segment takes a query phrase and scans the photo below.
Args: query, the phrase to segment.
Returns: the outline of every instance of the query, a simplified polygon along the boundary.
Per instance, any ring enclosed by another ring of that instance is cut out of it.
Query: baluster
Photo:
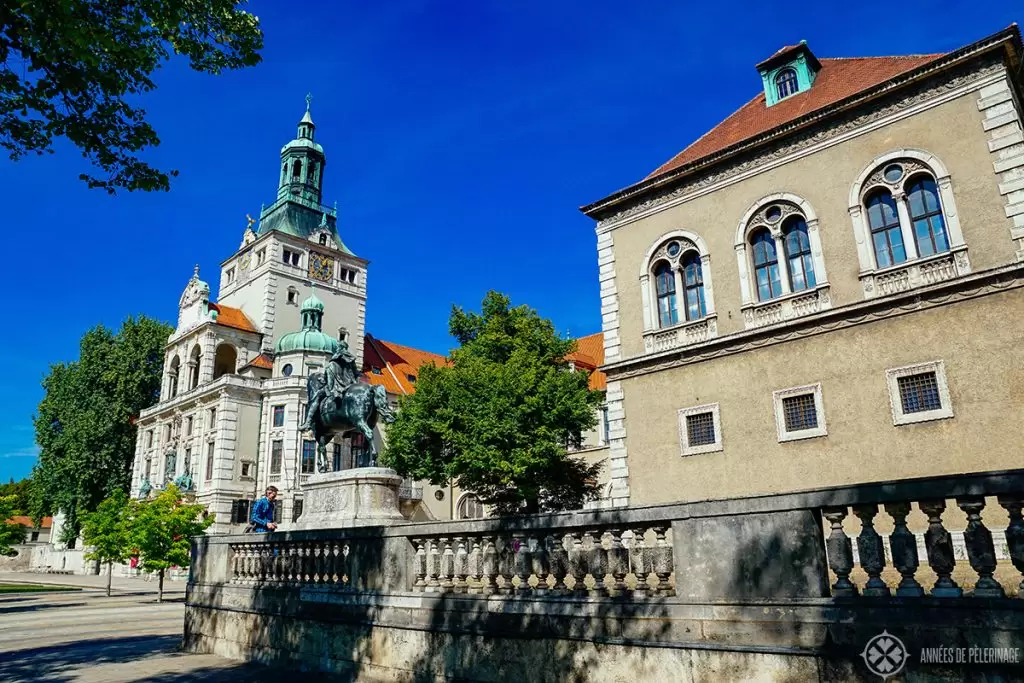
[[[261,583],[266,583],[270,581],[272,577],[273,549],[273,544],[267,543],[261,547],[260,568],[260,574],[259,579]]]
[[[514,532],[512,538],[513,564],[513,572],[515,579],[518,579],[518,583],[513,585],[514,591],[520,594],[527,594],[531,589],[529,582],[531,571],[530,553],[529,549],[528,540],[524,532]]]
[[[468,593],[479,594],[482,590],[483,564],[483,551],[479,537],[473,537],[470,539],[472,546],[468,560],[469,575],[471,576],[472,582],[468,588]]]
[[[312,582],[316,585],[322,585],[325,583],[323,570],[324,560],[324,545],[321,541],[320,543],[314,543],[312,549]]]
[[[341,583],[341,572],[340,568],[341,556],[341,543],[338,541],[333,541],[330,546],[328,573],[329,573],[329,582],[333,587]]]
[[[862,592],[864,596],[890,596],[891,592],[880,576],[886,564],[883,540],[873,525],[873,521],[878,511],[877,503],[853,506],[853,513],[860,519],[862,526],[861,532],[857,539],[857,544],[860,564],[869,577]]]
[[[440,574],[441,578],[440,585],[441,592],[450,592],[453,587],[452,577],[454,573],[454,554],[451,543],[451,539],[447,537],[442,537],[438,539],[442,549],[440,560]]]
[[[955,559],[951,535],[942,525],[941,515],[946,506],[945,500],[919,501],[919,507],[928,517],[929,525],[925,535],[925,543],[929,565],[938,576],[937,580],[931,591],[931,596],[942,597],[962,597],[962,590],[950,576],[955,566]]]
[[[438,575],[440,568],[440,554],[437,541],[430,539],[428,541],[428,553],[427,557],[428,565],[428,578],[426,588],[426,592],[436,592],[440,589],[440,584],[438,580]]]
[[[481,592],[488,595],[493,594],[497,590],[496,583],[496,577],[498,573],[498,561],[494,535],[483,537],[484,546],[482,556],[482,575]]]
[[[568,554],[564,546],[564,538],[557,534],[549,537],[550,541],[548,553],[551,574],[554,578],[554,584],[551,589],[554,593],[559,595],[567,593],[569,589],[565,583],[565,579],[569,572],[569,563]]]
[[[339,552],[339,583],[343,589],[353,589],[352,583],[351,568],[354,561],[350,559],[351,553],[351,549],[348,541],[344,541]]]
[[[624,580],[629,568],[629,561],[628,552],[621,542],[621,529],[614,528],[607,530],[611,538],[611,545],[607,553],[607,567],[613,578],[613,585],[609,591],[609,595],[617,597],[625,595],[627,590]]]
[[[542,535],[537,538],[536,550],[532,552],[531,558],[530,569],[537,578],[537,582],[535,590],[541,594],[549,590],[548,579],[551,569],[549,546],[550,535]]]
[[[853,567],[852,542],[844,532],[842,523],[848,513],[845,508],[829,508],[823,510],[823,516],[831,523],[831,532],[826,542],[827,553],[830,567],[837,576],[837,580],[833,587],[833,596],[838,597],[851,597],[857,595],[857,587],[848,580]]]
[[[635,592],[635,597],[645,597],[650,595],[650,584],[646,581],[651,570],[651,564],[649,552],[653,550],[646,547],[645,539],[646,527],[638,527],[633,530],[633,536],[629,551],[630,559],[637,581]]]
[[[454,584],[454,591],[458,593],[466,593],[468,588],[466,579],[469,574],[469,554],[467,550],[467,538],[460,536],[455,539],[457,549],[454,555],[454,572],[456,578]]]
[[[243,575],[244,583],[250,586],[253,582],[253,571],[252,564],[253,566],[252,558],[254,550],[253,549],[253,544],[246,544],[244,547],[244,556],[243,563],[244,571]]]
[[[276,543],[270,544],[270,554],[268,572],[268,581],[272,584],[276,584],[280,582],[279,576],[280,564],[279,558],[280,552],[280,544]]]
[[[578,532],[573,531],[569,533],[571,544],[568,552],[569,572],[574,579],[575,583],[572,590],[577,596],[585,596],[587,592],[585,581],[587,570],[586,563],[587,557],[583,547],[582,535]]]
[[[911,504],[908,502],[884,503],[885,510],[894,519],[894,529],[889,538],[894,567],[900,572],[902,578],[895,592],[896,597],[919,597],[924,595],[924,590],[915,577],[916,572],[919,566],[919,561],[916,538],[906,525],[906,518],[911,510]]]
[[[1009,517],[1009,523],[1005,532],[1008,552],[1013,566],[1024,576],[1024,516],[1022,516],[1022,508],[1024,508],[1024,498],[1019,494],[998,496],[998,503],[1007,510]],[[1024,578],[1018,586],[1018,597],[1024,598]]]
[[[658,579],[658,584],[655,590],[658,595],[670,596],[675,594],[674,589],[668,581],[673,568],[673,558],[672,547],[667,544],[666,535],[668,526],[656,526],[652,528],[656,536],[656,545],[654,551],[653,566],[654,572]]]
[[[979,576],[972,595],[976,597],[1005,598],[1005,593],[1002,587],[993,577],[996,566],[995,549],[992,535],[980,518],[985,505],[984,497],[963,497],[957,499],[957,504],[968,516],[967,526],[963,534],[970,564]]]
[[[422,538],[412,538],[411,541],[416,549],[413,562],[415,579],[413,586],[413,590],[422,592],[425,588],[426,584],[427,564],[426,553],[426,541]]]
[[[602,532],[585,531],[583,536],[589,540],[589,547],[586,548],[587,562],[588,569],[594,580],[594,588],[590,591],[591,595],[602,597],[608,596],[608,591],[605,582],[607,571],[607,564],[606,553],[602,544]]]
[[[238,548],[237,544],[229,544],[230,558],[230,565],[231,581],[232,583],[237,582],[238,570]]]
[[[514,576],[514,556],[515,552],[513,547],[511,538],[503,538],[501,541],[501,549],[498,553],[498,569],[503,581],[498,589],[499,594],[506,595],[514,594],[515,588],[512,580]]]

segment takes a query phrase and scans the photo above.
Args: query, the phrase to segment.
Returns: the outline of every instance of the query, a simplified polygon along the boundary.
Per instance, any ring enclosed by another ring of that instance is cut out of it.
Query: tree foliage
[[[99,505],[96,511],[83,515],[82,532],[84,543],[88,550],[85,555],[86,559],[94,560],[107,565],[108,576],[107,595],[110,595],[112,571],[112,564],[124,562],[128,558],[131,547],[130,541],[131,511],[127,494],[119,490]]]
[[[66,516],[61,541],[72,544],[80,529],[82,513],[95,510],[99,503],[116,492],[128,491],[137,430],[133,422],[141,410],[154,404],[158,399],[164,345],[173,328],[147,316],[125,320],[118,334],[100,325],[88,331],[81,340],[79,359],[73,362],[53,364],[43,383],[45,395],[39,406],[35,423],[36,441],[40,448],[39,460],[35,466],[31,491],[34,517],[60,511]]]
[[[0,484],[0,498],[7,497],[13,497],[13,515],[29,515],[31,510],[30,499],[30,494],[31,478],[27,477],[19,481],[15,481],[12,477],[8,484]]]
[[[158,572],[160,596],[161,601],[165,569],[175,566],[184,567],[190,566],[190,539],[204,532],[214,521],[213,515],[202,516],[206,509],[204,505],[184,503],[178,488],[171,483],[154,498],[146,501],[135,501],[131,502],[130,541],[133,552],[138,552],[142,570]]]
[[[234,0],[53,0],[44,1],[0,0],[0,144],[15,161],[30,153],[51,152],[54,138],[65,138],[79,148],[83,155],[106,176],[79,175],[89,186],[108,190],[168,190],[169,176],[139,158],[139,153],[160,143],[156,132],[146,120],[146,110],[131,103],[141,94],[155,89],[154,72],[174,54],[186,57],[194,71],[215,74],[258,64],[264,39],[256,17],[238,7],[245,3]]]
[[[444,367],[424,366],[418,375],[416,393],[401,400],[397,420],[388,428],[388,446],[383,459],[402,474],[440,485],[451,482],[475,494],[499,513],[531,512],[577,508],[597,494],[596,476],[600,468],[567,453],[566,446],[595,424],[595,410],[602,400],[600,392],[589,390],[587,373],[571,371],[565,357],[575,349],[575,341],[559,337],[551,323],[526,306],[512,307],[508,296],[489,291],[478,314],[454,307],[449,322],[450,331],[460,344]]]
[[[0,556],[9,555],[12,553],[12,546],[23,542],[25,535],[25,528],[19,524],[9,523],[8,520],[15,515],[15,498],[12,496],[0,497]]]

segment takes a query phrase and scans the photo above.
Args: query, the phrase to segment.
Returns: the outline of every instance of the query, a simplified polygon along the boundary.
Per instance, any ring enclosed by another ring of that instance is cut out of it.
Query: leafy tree
[[[96,511],[83,515],[82,531],[84,543],[89,550],[85,555],[86,559],[96,560],[107,565],[107,597],[111,595],[112,563],[123,562],[128,558],[131,547],[129,532],[131,524],[131,511],[127,494],[119,490],[99,505]]]
[[[30,493],[31,478],[25,478],[19,481],[15,481],[12,476],[8,484],[0,484],[0,497],[14,497],[13,512],[14,515],[28,515],[31,508],[29,497]]]
[[[526,306],[512,307],[508,296],[489,291],[478,314],[453,307],[448,327],[461,346],[452,352],[449,364],[439,367],[428,365],[419,370],[416,393],[401,399],[397,419],[389,428],[384,460],[405,476],[428,480],[437,486],[452,482],[465,490],[472,491],[499,513],[551,511],[577,508],[597,495],[596,477],[600,467],[567,454],[566,446],[595,425],[595,410],[602,400],[600,392],[589,390],[587,373],[572,372],[564,358],[575,349],[575,341],[559,337],[551,323]]]
[[[259,64],[263,40],[257,17],[239,8],[237,0],[58,0],[43,2],[0,0],[0,144],[15,161],[30,153],[52,152],[53,138],[64,137],[107,176],[79,175],[89,186],[108,190],[168,190],[169,176],[140,159],[137,153],[159,144],[157,133],[145,118],[145,110],[130,103],[139,101],[137,96],[154,89],[153,73],[174,54],[186,56],[193,70],[213,74]]]
[[[15,504],[15,500],[13,496],[0,497],[0,556],[4,556],[12,554],[12,546],[24,542],[25,530],[21,524],[15,524],[7,521],[15,514],[14,508]]]
[[[158,601],[162,602],[163,583],[166,569],[174,566],[187,567],[190,563],[190,542],[192,537],[200,534],[214,522],[214,515],[202,516],[206,509],[202,504],[188,504],[182,501],[179,489],[171,483],[154,498],[146,501],[132,501],[130,544],[138,551],[141,569],[148,571],[157,571],[159,575]]]
[[[33,473],[32,513],[35,517],[61,510],[66,517],[60,541],[73,544],[80,529],[82,513],[95,510],[100,502],[117,492],[128,491],[137,430],[133,422],[141,410],[154,404],[158,400],[164,344],[173,329],[168,325],[144,316],[126,320],[117,334],[99,325],[82,336],[78,361],[53,364],[43,383],[45,395],[39,406],[35,422],[36,440],[41,452]]]

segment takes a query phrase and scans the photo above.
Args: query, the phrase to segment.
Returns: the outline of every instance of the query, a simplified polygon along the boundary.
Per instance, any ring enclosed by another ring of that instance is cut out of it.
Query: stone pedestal
[[[367,467],[327,473],[311,475],[303,487],[304,494],[302,515],[288,530],[326,529],[359,526],[388,525],[400,524],[406,521],[399,509],[399,489],[403,479],[391,468]]]

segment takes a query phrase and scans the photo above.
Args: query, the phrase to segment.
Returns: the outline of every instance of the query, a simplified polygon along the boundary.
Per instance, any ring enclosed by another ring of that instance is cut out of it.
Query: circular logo
[[[884,631],[880,634],[875,636],[868,641],[861,655],[869,671],[879,676],[884,680],[901,672],[906,665],[907,655],[907,650],[903,642],[897,637]]]

